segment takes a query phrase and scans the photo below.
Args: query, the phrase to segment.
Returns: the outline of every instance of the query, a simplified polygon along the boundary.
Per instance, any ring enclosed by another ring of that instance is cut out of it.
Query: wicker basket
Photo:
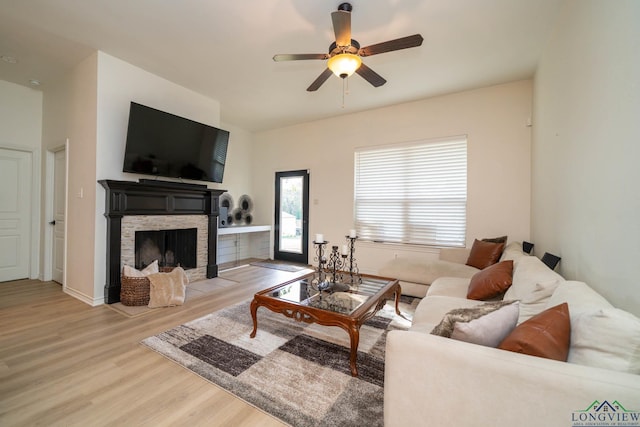
[[[141,306],[148,305],[150,298],[150,283],[148,277],[133,277],[121,275],[121,283],[120,302],[126,306]],[[176,267],[160,267],[159,272],[170,272]]]

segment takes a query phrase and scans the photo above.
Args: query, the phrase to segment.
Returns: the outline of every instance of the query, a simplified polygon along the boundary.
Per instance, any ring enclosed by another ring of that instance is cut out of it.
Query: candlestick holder
[[[316,273],[318,274],[314,278],[311,283],[314,288],[319,289],[319,285],[325,281],[325,270],[326,258],[324,254],[325,252],[325,246],[329,241],[315,241],[314,239],[313,243],[315,247],[315,253],[314,262],[317,262],[317,268]]]
[[[313,243],[315,247],[316,253],[314,260],[317,264],[317,271],[315,277],[311,282],[311,286],[319,291],[319,298],[322,299],[322,292],[332,292],[345,291],[349,290],[349,285],[341,283],[342,275],[342,269],[345,264],[346,256],[338,254],[338,246],[333,246],[328,260],[325,254],[325,246],[329,241],[318,242],[314,241]]]
[[[338,246],[332,246],[332,251],[330,255],[327,267],[329,272],[331,276],[331,282],[335,283],[339,280],[338,275],[342,267],[342,262],[339,255],[338,250]]]
[[[355,256],[355,242],[358,237],[356,236],[347,235],[345,237],[347,241],[348,250],[348,254],[349,255],[343,255],[345,259],[344,264],[344,268],[342,280],[343,283],[353,286],[356,286],[362,283],[362,279],[360,275]],[[348,264],[347,261],[347,257],[348,256]]]

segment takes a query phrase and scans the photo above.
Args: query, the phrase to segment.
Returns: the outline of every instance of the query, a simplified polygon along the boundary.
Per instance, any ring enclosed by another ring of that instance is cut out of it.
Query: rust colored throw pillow
[[[477,300],[485,300],[493,298],[505,292],[512,285],[513,269],[513,260],[507,260],[495,264],[486,268],[472,276],[468,289],[467,298]]]
[[[505,244],[501,243],[486,242],[476,239],[475,239],[468,258],[466,264],[482,270],[483,269],[496,263],[502,254]]]
[[[500,344],[498,348],[510,351],[561,361],[566,361],[569,353],[571,330],[568,303],[559,304],[542,312],[517,326]]]

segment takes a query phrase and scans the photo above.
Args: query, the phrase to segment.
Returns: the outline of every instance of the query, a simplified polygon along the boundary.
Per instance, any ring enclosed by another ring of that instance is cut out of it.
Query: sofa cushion
[[[640,375],[640,318],[620,309],[606,307],[583,311],[571,317],[571,346],[568,357],[568,362],[631,373]]]
[[[633,315],[622,310],[615,308],[602,296],[585,283],[580,281],[564,281],[556,289],[547,302],[547,307],[564,302],[568,303],[571,320],[571,346],[569,352],[568,361],[572,363],[640,374],[640,319]]]
[[[401,287],[402,295],[405,295],[419,298],[423,298],[425,297],[430,286],[422,283],[417,283],[409,282],[402,280],[398,280]]]
[[[563,277],[546,266],[541,260],[534,256],[521,257],[517,262],[514,262],[513,284],[509,291],[513,296],[519,297],[513,299],[520,299],[527,294],[531,293],[537,283],[550,282],[554,280],[558,281],[563,280]]]
[[[525,256],[514,262],[513,280],[512,285],[506,292],[504,298],[512,300],[527,300],[536,290],[538,284],[547,283],[555,283],[564,280],[561,276],[550,269],[540,261],[537,257],[531,256]]]
[[[435,280],[430,286],[427,292],[427,296],[445,296],[456,297],[466,299],[466,295],[469,287],[470,279],[468,278],[442,277]]]
[[[486,242],[476,239],[475,239],[468,258],[466,264],[481,270],[496,263],[499,259],[503,251],[505,244],[503,243],[498,243]]]
[[[547,307],[554,306],[564,302],[568,303],[570,312],[572,317],[577,315],[585,310],[592,311],[597,308],[613,308],[613,306],[602,296],[585,283],[578,281],[562,281],[553,293],[547,302]]]
[[[510,287],[512,283],[513,261],[508,260],[498,263],[484,269],[477,273],[471,278],[466,298],[478,300],[485,300],[493,298],[504,293]]]
[[[438,335],[481,345],[495,347],[511,332],[516,325],[518,314],[518,303],[513,301],[498,301],[484,303],[471,308],[461,308],[452,310],[445,314],[441,322],[432,330],[430,334]]]
[[[425,260],[405,258],[398,258],[392,260],[379,269],[378,273],[380,276],[396,278],[402,280],[415,283],[430,284],[438,278],[447,276],[469,278],[479,270],[473,267],[458,263],[439,260]]]
[[[522,244],[519,242],[511,242],[505,247],[503,252],[499,260],[500,261],[510,260],[514,261],[514,267],[520,259],[524,257],[529,257],[530,255],[526,253],[522,250]]]
[[[520,353],[562,361],[566,361],[569,351],[571,332],[571,328],[568,305],[564,303],[548,309],[517,326],[500,344],[497,348]]]
[[[520,301],[520,312],[518,324],[520,324],[546,309],[561,303],[562,301],[558,302],[557,304],[549,305],[548,302],[556,289],[564,280],[559,281],[554,279],[549,281],[536,283],[531,293],[523,297]],[[571,307],[569,307],[570,312],[571,314]]]
[[[470,253],[471,249],[466,247],[464,248],[440,248],[439,253],[439,259],[445,261],[453,262],[461,264],[465,264],[468,257]]]

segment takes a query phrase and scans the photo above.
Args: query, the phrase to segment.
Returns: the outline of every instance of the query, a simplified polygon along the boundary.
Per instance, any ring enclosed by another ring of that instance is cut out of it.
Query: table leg
[[[357,351],[359,343],[359,328],[356,326],[351,326],[348,331],[350,338],[350,365],[351,373],[353,377],[358,377],[357,362]]]
[[[256,300],[255,299],[251,301],[250,308],[253,324],[253,330],[250,335],[250,338],[254,338],[256,334],[257,330],[257,312],[258,304]]]
[[[401,293],[401,287],[398,283],[395,289],[395,310],[396,314],[405,319],[407,318],[401,313],[399,309],[399,305]]]

